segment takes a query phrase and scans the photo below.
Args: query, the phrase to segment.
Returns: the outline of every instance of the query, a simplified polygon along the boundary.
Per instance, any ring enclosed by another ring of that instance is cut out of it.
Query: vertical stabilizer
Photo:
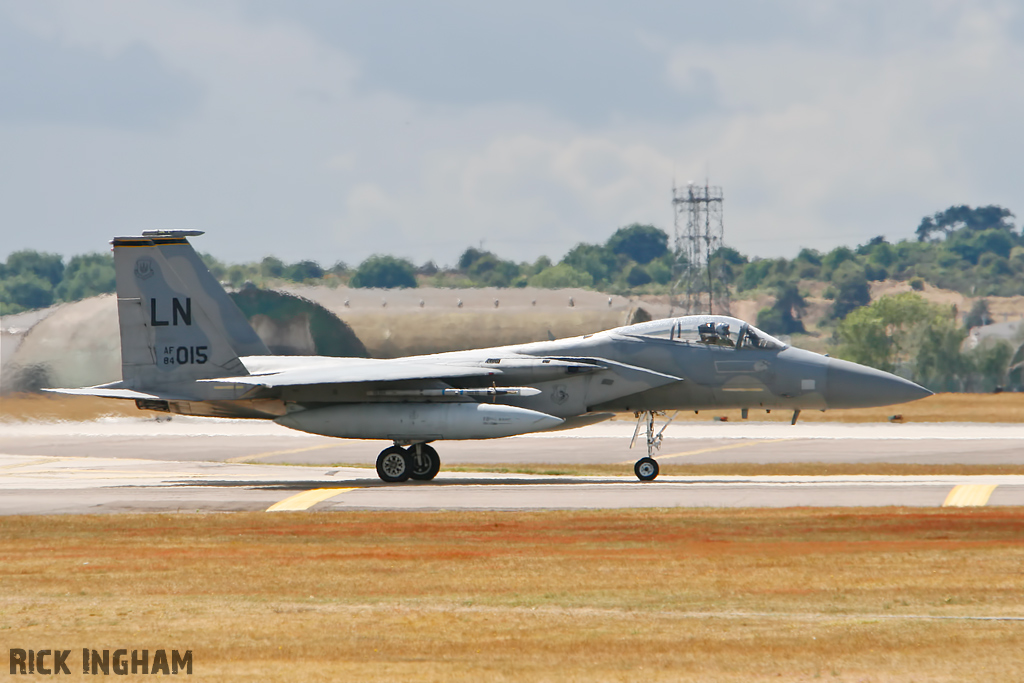
[[[266,346],[252,342],[256,336],[228,296],[195,255],[194,261],[185,252],[196,255],[185,236],[203,234],[195,231],[168,231],[136,237],[118,237],[113,240],[122,356],[122,379],[128,387],[140,390],[159,390],[201,379],[248,374],[231,341],[237,340],[245,350],[267,353]],[[244,323],[251,337],[239,326]]]
[[[245,316],[202,261],[198,254],[181,232],[153,231],[144,231],[143,236],[151,239],[190,291],[204,293],[209,312],[219,319],[229,342],[238,356],[270,355],[270,351],[249,323]]]

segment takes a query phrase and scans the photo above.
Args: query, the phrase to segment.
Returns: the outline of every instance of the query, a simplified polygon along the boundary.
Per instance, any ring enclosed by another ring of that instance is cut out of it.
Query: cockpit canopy
[[[769,350],[780,350],[787,348],[785,344],[755,327],[741,320],[726,316],[702,315],[658,320],[621,328],[617,331],[625,335],[663,339],[688,344],[699,344],[746,349]]]

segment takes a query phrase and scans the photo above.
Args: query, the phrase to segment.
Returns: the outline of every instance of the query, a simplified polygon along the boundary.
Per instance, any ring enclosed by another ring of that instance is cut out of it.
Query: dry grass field
[[[905,422],[962,422],[1007,423],[1024,422],[1024,393],[976,394],[958,394],[948,393],[935,395],[912,403],[878,408],[825,411],[806,411],[801,413],[800,421],[854,423],[885,422],[897,414]],[[136,417],[160,414],[136,409],[133,401],[47,394],[31,394],[22,393],[0,396],[0,420],[13,421],[74,421],[93,420],[103,417]],[[678,414],[677,421],[707,421],[723,417],[730,421],[741,421],[740,411],[711,409],[695,414],[691,412]],[[759,421],[789,421],[793,415],[790,411],[775,410],[770,413],[751,409],[749,419]],[[623,415],[623,419],[634,419],[628,415]]]
[[[410,513],[374,512],[201,515],[133,515],[0,518],[0,632],[7,647],[72,649],[72,681],[80,677],[80,648],[193,649],[195,680],[240,681],[561,681],[996,681],[1024,680],[1024,510],[990,508],[949,510],[708,510]]]
[[[81,396],[73,396],[39,393],[14,393],[0,396],[0,420],[11,422],[36,421],[43,422],[68,421],[89,421],[107,417],[144,417],[160,414],[149,411],[142,411],[136,408],[134,401]]]

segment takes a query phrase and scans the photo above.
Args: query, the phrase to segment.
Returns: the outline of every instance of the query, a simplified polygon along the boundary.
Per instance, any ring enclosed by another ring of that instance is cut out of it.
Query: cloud
[[[876,234],[906,238],[922,215],[954,203],[1012,202],[1017,195],[1004,176],[1022,152],[1019,136],[1006,137],[1012,127],[1007,117],[1024,114],[1024,99],[1016,88],[1007,88],[1024,66],[1024,50],[1006,34],[999,8],[995,11],[962,11],[949,18],[949,35],[917,37],[906,44],[892,38],[883,50],[867,54],[842,41],[831,47],[816,44],[726,45],[709,52],[698,46],[680,45],[673,50],[670,72],[682,88],[693,69],[707,69],[715,80],[723,113],[705,124],[700,143],[692,148],[699,160],[710,160],[716,169],[714,179],[726,187],[726,239],[758,253],[793,253],[797,245],[830,248],[838,243],[864,241]],[[699,164],[689,164],[686,172],[697,173]]]
[[[63,45],[58,41],[31,34],[0,18],[0,120],[18,124],[63,123],[133,129],[160,128],[180,120],[198,107],[202,98],[202,90],[197,81],[170,70],[149,46],[137,42],[128,44],[111,56],[80,47]]]
[[[391,192],[378,185],[357,185],[350,193],[338,228],[341,241],[351,242],[353,235],[367,231],[382,238],[392,252],[423,261],[430,259],[450,263],[466,247],[480,243],[509,259],[532,260],[542,253],[558,257],[579,241],[602,242],[619,226],[635,221],[665,218],[672,161],[655,149],[644,145],[617,143],[598,137],[576,137],[565,141],[522,134],[499,138],[470,155],[459,152],[429,156],[422,161],[419,179],[410,186]]]
[[[451,264],[465,247],[480,244],[517,261],[560,255],[580,241],[602,242],[619,226],[639,220],[671,230],[670,183],[708,179],[724,187],[726,240],[746,253],[769,256],[860,242],[875,236],[909,237],[922,216],[958,203],[999,203],[1019,211],[1016,167],[1024,149],[1017,125],[1024,112],[1020,15],[1010,3],[741,2],[722,5],[640,2],[627,11],[616,3],[487,5],[399,3],[107,2],[12,3],[0,6],[0,30],[9,32],[21,66],[9,102],[0,102],[0,221],[15,228],[2,247],[56,249],[68,254],[101,249],[112,234],[168,226],[206,229],[200,247],[228,261],[278,256],[355,263],[376,251]],[[43,83],[49,110],[27,96],[26,83]]]

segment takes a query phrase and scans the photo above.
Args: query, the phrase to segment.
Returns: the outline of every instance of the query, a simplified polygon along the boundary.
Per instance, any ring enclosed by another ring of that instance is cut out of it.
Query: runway
[[[565,464],[633,462],[642,452],[628,449],[633,424],[613,422],[577,430],[482,442],[443,442],[436,445],[442,457],[442,471],[433,482],[384,485],[371,467],[383,442],[335,440],[293,432],[271,423],[175,417],[172,421],[126,420],[50,424],[0,423],[0,514],[66,514],[134,512],[378,509],[556,509],[703,506],[707,507],[1024,505],[1024,475],[961,476],[675,477],[662,475],[655,482],[641,483],[632,477],[584,477],[446,472],[443,466],[464,463],[536,463]],[[661,463],[880,462],[934,464],[1024,464],[1024,425],[909,425],[886,424],[850,425],[819,423],[802,425],[686,423],[670,427],[658,458]]]

